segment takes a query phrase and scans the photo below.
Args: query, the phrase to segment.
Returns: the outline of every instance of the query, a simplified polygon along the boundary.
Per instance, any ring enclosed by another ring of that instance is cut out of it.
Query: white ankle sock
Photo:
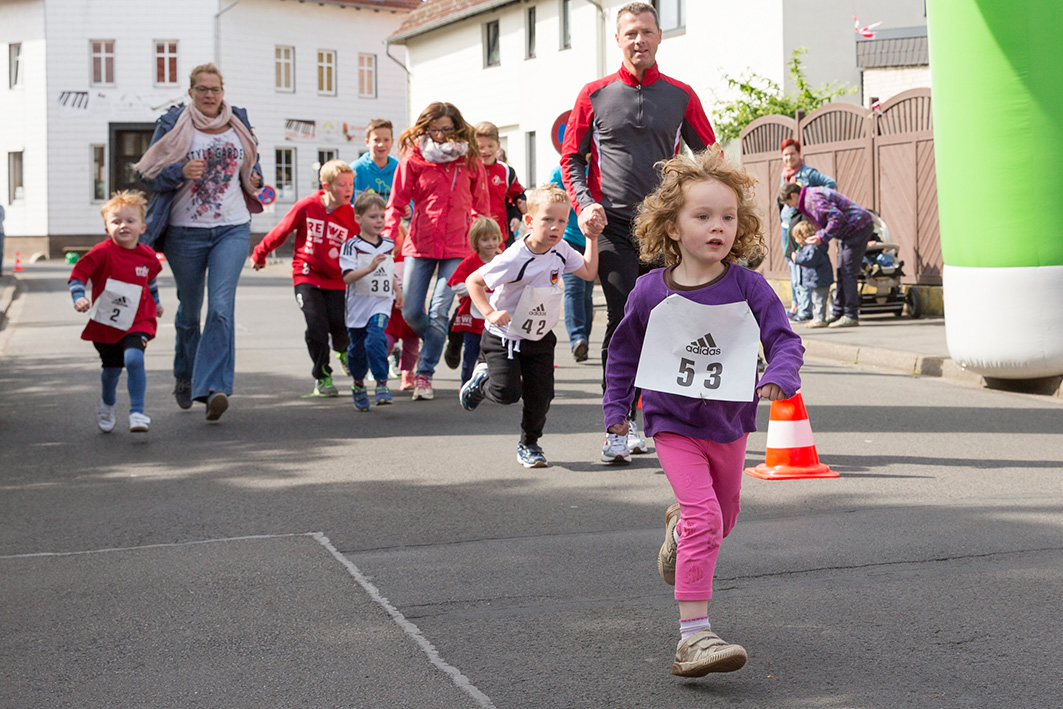
[[[680,619],[680,626],[681,639],[684,639],[693,634],[710,628],[709,617],[702,617],[691,619]]]

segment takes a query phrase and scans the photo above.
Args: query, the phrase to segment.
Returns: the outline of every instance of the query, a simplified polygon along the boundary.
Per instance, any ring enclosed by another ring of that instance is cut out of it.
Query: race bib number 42
[[[760,335],[759,327],[746,301],[719,305],[703,305],[677,294],[673,294],[657,305],[650,313],[635,381],[637,387],[693,398],[745,402],[753,400]]]

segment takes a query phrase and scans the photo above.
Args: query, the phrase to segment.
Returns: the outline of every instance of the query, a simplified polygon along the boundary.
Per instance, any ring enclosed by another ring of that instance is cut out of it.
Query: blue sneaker
[[[547,467],[548,463],[542,448],[536,444],[527,444],[519,443],[517,449],[517,460],[526,468],[540,468]]]
[[[392,396],[389,387],[385,384],[378,384],[375,388],[375,404],[378,406],[392,404]]]
[[[474,410],[484,398],[483,387],[489,377],[488,372],[488,365],[484,362],[479,362],[475,367],[470,378],[461,388],[459,395],[460,402],[463,409],[470,411]]]
[[[367,390],[365,386],[361,386],[354,384],[352,387],[352,393],[355,409],[361,412],[366,412],[370,411],[370,405]]]

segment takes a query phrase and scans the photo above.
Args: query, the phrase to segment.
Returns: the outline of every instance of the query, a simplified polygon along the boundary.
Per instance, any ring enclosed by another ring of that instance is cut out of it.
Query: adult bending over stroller
[[[869,211],[835,190],[825,187],[806,187],[788,182],[780,189],[779,202],[796,209],[819,227],[819,231],[806,242],[810,244],[826,243],[833,239],[838,241],[836,272],[837,286],[830,319],[830,327],[853,327],[859,325],[859,312],[860,300],[858,280],[861,265],[873,227],[872,216]]]

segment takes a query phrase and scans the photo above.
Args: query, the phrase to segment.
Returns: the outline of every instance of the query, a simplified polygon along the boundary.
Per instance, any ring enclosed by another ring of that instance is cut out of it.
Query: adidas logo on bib
[[[125,296],[120,296],[112,301],[112,307],[129,307],[129,302]]]
[[[710,333],[706,333],[704,336],[693,341],[686,347],[686,351],[696,354],[718,356],[721,350],[717,346]]]
[[[534,316],[546,316],[546,311],[545,304],[541,303],[529,312],[529,315]]]

